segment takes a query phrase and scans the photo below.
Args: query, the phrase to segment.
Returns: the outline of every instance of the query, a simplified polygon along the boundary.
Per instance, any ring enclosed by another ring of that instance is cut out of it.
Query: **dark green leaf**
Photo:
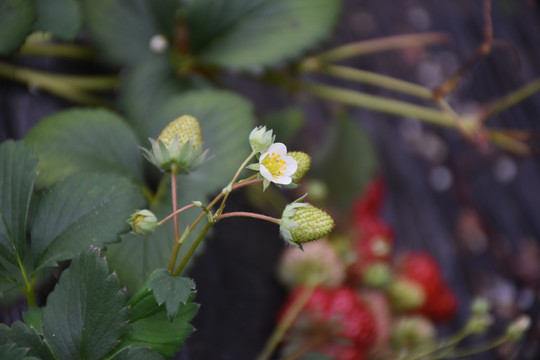
[[[147,348],[133,348],[127,347],[122,350],[113,357],[112,356],[111,360],[164,360],[164,357],[158,353],[151,350]]]
[[[186,8],[186,15],[192,51],[199,60],[204,63],[235,68],[244,68],[273,65],[279,62],[296,57],[310,48],[318,42],[328,37],[339,14],[340,2],[332,0],[200,0],[189,2]]]
[[[118,174],[137,181],[143,181],[142,159],[135,134],[123,120],[112,112],[105,110],[72,109],[60,112],[42,119],[28,134],[26,138],[27,142],[35,147],[40,160],[39,167],[40,174],[36,186],[47,187],[73,174],[84,172],[97,172]]]
[[[127,316],[126,299],[125,293],[120,290],[117,277],[113,274],[110,276],[106,261],[99,257],[99,250],[91,249],[84,252],[73,260],[69,268],[65,270],[53,292],[49,296],[42,315],[44,338],[53,350],[58,359],[62,360],[81,359],[101,359],[117,345],[126,325]]]
[[[27,357],[26,354],[28,351],[28,349],[14,347],[14,346],[10,344],[6,344],[4,345],[0,345],[0,358],[2,359],[17,360],[39,360],[34,357]]]
[[[152,280],[149,285],[149,289],[153,291],[154,297],[159,305],[165,303],[168,318],[171,322],[175,317],[177,312],[181,304],[185,305],[190,298],[195,288],[195,284],[192,279],[176,276],[171,276],[167,269],[160,269],[156,270],[157,275]]]
[[[18,321],[8,327],[0,323],[0,345],[10,344],[15,346],[13,347],[27,349],[26,356],[34,356],[43,360],[54,360],[55,358],[48,346],[41,338],[35,329],[27,327],[27,325]]]
[[[328,196],[330,201],[347,210],[355,199],[362,191],[364,187],[372,177],[377,167],[376,155],[369,137],[361,127],[350,118],[343,116],[333,123],[322,142],[319,152],[314,155],[312,175],[324,181],[328,188]]]
[[[38,160],[34,156],[32,150],[21,141],[16,142],[9,140],[0,145],[0,250],[0,266],[8,266],[8,263],[17,264],[16,258],[23,259],[26,247],[26,229],[28,210],[31,196],[35,180],[37,175],[36,170]]]
[[[263,123],[268,129],[272,129],[274,134],[276,135],[276,141],[284,143],[289,143],[300,130],[304,124],[304,115],[301,109],[294,107],[289,107],[272,113],[265,117]]]
[[[139,347],[146,347],[158,352],[164,356],[169,357],[181,349],[184,341],[193,331],[193,327],[189,323],[197,313],[199,305],[189,302],[185,305],[182,304],[173,322],[169,322],[164,305],[159,306],[156,301],[152,292],[148,290],[149,285],[153,278],[157,277],[159,273],[153,273],[139,290],[132,298],[129,303],[130,308],[128,325],[119,348],[126,346]]]
[[[150,58],[142,64],[138,65],[127,78],[123,85],[120,99],[122,106],[139,137],[146,144],[148,137],[154,137],[157,135],[151,132],[151,128],[154,116],[161,108],[164,103],[172,97],[190,89],[208,85],[203,83],[192,77],[178,78],[169,60],[163,57],[157,58]]]
[[[53,36],[62,40],[70,40],[74,39],[78,32],[82,23],[81,10],[80,12],[79,3],[75,0],[37,0],[35,4],[37,12],[37,20],[34,24],[33,29],[52,33]]]
[[[159,56],[164,54],[156,54],[152,52],[149,45],[152,37],[159,34],[169,37],[174,29],[170,28],[168,33],[163,33],[163,28],[158,21],[165,21],[170,24],[170,19],[164,18],[161,12],[158,17],[153,9],[158,5],[148,5],[153,0],[81,0],[88,27],[94,39],[109,59],[120,65],[133,65],[140,63],[149,58]],[[165,5],[170,10],[170,0]]]
[[[132,212],[144,204],[144,200],[138,187],[126,179],[112,175],[86,174],[75,175],[52,187],[40,203],[32,230],[32,251],[36,269],[51,266],[56,261],[69,259],[91,245],[101,248],[104,244],[119,241],[118,234],[129,231],[127,220]]]
[[[40,308],[34,307],[30,307],[27,312],[23,313],[23,319],[25,324],[31,328],[35,329],[36,330],[38,334],[42,334],[42,324],[41,319],[42,309]]]
[[[8,54],[16,50],[20,47],[31,30],[33,21],[35,20],[36,14],[34,6],[34,1],[30,0],[0,0],[0,54]]]

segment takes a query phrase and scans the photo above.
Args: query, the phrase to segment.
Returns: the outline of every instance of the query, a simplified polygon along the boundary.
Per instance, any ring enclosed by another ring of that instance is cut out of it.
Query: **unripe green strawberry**
[[[203,148],[201,130],[198,121],[194,116],[184,115],[173,121],[164,128],[157,140],[149,139],[152,146],[152,150],[143,149],[143,155],[151,162],[163,171],[175,173],[188,173],[200,165],[206,159],[207,153]]]
[[[193,149],[201,145],[202,145],[202,138],[201,129],[198,121],[195,117],[188,115],[184,115],[179,117],[167,125],[162,131],[158,138],[161,141],[168,147],[169,147],[175,137],[178,136],[178,141],[180,145],[184,144],[185,142],[192,141]]]
[[[307,154],[303,152],[296,151],[286,153],[290,156],[296,160],[298,166],[296,171],[291,177],[293,183],[298,184],[302,178],[307,172],[310,168],[311,162],[311,157]]]
[[[426,298],[425,294],[421,286],[416,283],[405,278],[398,278],[391,283],[388,290],[391,303],[394,309],[400,311],[405,311],[418,309],[423,306]]]

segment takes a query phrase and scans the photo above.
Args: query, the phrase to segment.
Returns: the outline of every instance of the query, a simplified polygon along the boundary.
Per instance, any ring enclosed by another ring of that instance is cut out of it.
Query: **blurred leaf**
[[[294,107],[289,107],[272,113],[264,117],[263,123],[268,129],[272,129],[276,137],[276,141],[284,143],[290,142],[298,133],[305,123],[304,114],[301,109]]]
[[[80,29],[82,22],[81,12],[79,7],[79,3],[75,0],[37,0],[35,4],[37,12],[37,20],[33,25],[33,29],[52,33],[53,37],[63,40],[73,40],[78,33]]]
[[[111,358],[111,360],[164,360],[164,357],[158,353],[151,350],[147,348],[133,348],[127,347],[122,350]]]
[[[44,337],[59,360],[84,359],[101,359],[111,350],[115,347],[126,326],[127,315],[126,294],[120,290],[117,277],[113,274],[110,276],[106,261],[99,257],[99,249],[90,249],[74,258],[69,268],[63,272],[54,290],[49,296],[42,315]]]
[[[272,65],[298,56],[322,40],[328,37],[337,19],[340,8],[340,2],[332,0],[200,0],[189,2],[186,7],[186,15],[192,51],[200,62],[214,65],[241,68]]]
[[[5,345],[0,345],[0,358],[2,359],[17,360],[40,360],[34,357],[27,357],[26,354],[28,351],[28,349],[22,348],[17,348],[10,344],[3,344]]]
[[[162,56],[165,54],[157,54],[152,52],[149,46],[152,37],[159,34],[169,38],[173,31],[171,27],[167,33],[163,33],[163,27],[171,25],[170,17],[176,14],[172,11],[174,4],[172,0],[156,2],[159,6],[152,0],[81,0],[81,2],[88,27],[95,41],[108,59],[120,65],[134,65],[140,63],[149,58]],[[169,16],[164,16],[164,10],[169,11]],[[166,22],[162,27],[160,21]],[[163,5],[162,11],[158,10]],[[180,2],[176,2],[177,8]]]
[[[31,235],[32,241],[32,251],[36,270],[52,265],[56,261],[69,259],[90,246],[101,247],[107,243],[115,242],[119,239],[118,234],[129,231],[127,220],[133,211],[145,203],[138,187],[134,185],[126,179],[111,175],[87,174],[75,175],[52,187],[40,203]]]
[[[120,117],[110,111],[99,109],[72,109],[56,113],[41,120],[26,136],[27,143],[34,146],[40,161],[38,168],[40,173],[37,182],[37,187],[47,187],[72,175],[84,172],[94,172],[118,174],[139,182],[143,182],[143,161],[134,132]]]
[[[158,305],[165,303],[167,314],[170,321],[173,321],[181,304],[185,305],[190,298],[195,288],[195,284],[192,279],[176,276],[171,276],[167,269],[156,269],[156,275],[149,284],[149,290],[152,290]]]
[[[18,348],[27,349],[26,356],[33,356],[43,360],[55,360],[55,357],[45,342],[41,338],[35,329],[27,327],[27,325],[19,321],[17,321],[9,327],[3,324],[0,324],[0,345],[10,344]],[[11,357],[0,357],[3,359],[11,359]]]
[[[346,116],[340,116],[336,121],[332,123],[323,140],[318,152],[314,154],[312,176],[325,182],[328,188],[328,194],[329,200],[347,211],[355,199],[362,191],[365,186],[372,177],[377,167],[376,154],[370,139],[361,126]]]
[[[8,54],[15,51],[20,47],[31,30],[34,21],[36,16],[34,1],[30,0],[0,0],[0,54]]]
[[[121,105],[126,113],[129,120],[132,124],[140,139],[146,146],[148,137],[156,137],[159,133],[152,132],[152,125],[155,115],[167,100],[174,96],[191,89],[205,85],[196,79],[191,77],[178,78],[169,60],[165,58],[161,57],[159,58],[151,58],[134,68],[123,84],[120,99]]]
[[[37,175],[36,170],[38,162],[31,149],[22,141],[15,142],[10,139],[0,144],[0,267],[9,267],[9,263],[17,265],[17,258],[23,260],[26,247],[26,235],[27,217],[30,200],[35,180]]]
[[[145,283],[130,300],[129,305],[130,310],[129,315],[129,322],[121,342],[119,348],[126,346],[139,347],[146,347],[156,351],[167,357],[171,356],[181,349],[184,341],[193,331],[193,326],[189,323],[198,311],[198,305],[189,302],[185,305],[182,304],[173,322],[170,322],[167,316],[165,306],[158,305],[152,292],[148,290],[149,283],[160,274],[156,272],[150,276]]]

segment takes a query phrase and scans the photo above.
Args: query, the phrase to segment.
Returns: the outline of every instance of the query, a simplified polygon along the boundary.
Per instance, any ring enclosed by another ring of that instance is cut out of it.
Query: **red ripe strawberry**
[[[368,217],[378,217],[384,199],[385,189],[384,179],[381,177],[373,180],[368,184],[362,195],[355,203],[353,207],[353,214],[355,222],[363,218]]]
[[[324,318],[328,321],[335,321],[338,331],[336,335],[347,338],[353,341],[359,346],[363,348],[368,348],[372,346],[375,340],[375,321],[372,313],[361,301],[353,289],[346,287],[341,287],[328,291],[329,300],[324,309]]]
[[[350,288],[343,286],[335,289],[330,289],[321,287],[317,287],[305,305],[300,317],[309,319],[313,327],[326,328],[325,332],[332,334],[337,338],[345,338],[350,341],[356,346],[363,349],[368,349],[374,344],[376,336],[375,322],[374,317],[369,308],[360,300],[355,292]],[[294,300],[300,293],[301,289],[296,289],[291,295],[290,299],[286,303],[284,313],[289,308]]]
[[[397,272],[404,277],[419,284],[423,289],[427,299],[438,292],[440,287],[444,284],[444,281],[441,270],[436,260],[430,254],[423,252],[405,254],[397,266]]]
[[[419,310],[422,314],[436,322],[440,323],[448,321],[456,314],[458,305],[457,297],[450,287],[445,284],[439,288],[437,293],[429,296],[423,307]]]

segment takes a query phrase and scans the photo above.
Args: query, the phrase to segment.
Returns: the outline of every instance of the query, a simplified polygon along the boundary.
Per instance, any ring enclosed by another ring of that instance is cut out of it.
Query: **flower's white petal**
[[[292,182],[292,178],[288,176],[280,176],[276,179],[273,179],[272,181],[277,184],[287,185],[291,183]]]
[[[267,150],[264,155],[266,155],[273,152],[277,154],[279,154],[283,156],[286,155],[287,151],[287,150],[286,146],[282,143],[273,143]],[[261,156],[261,158],[262,160],[263,156]]]
[[[261,164],[260,167],[259,172],[260,170],[261,175],[265,178],[270,181],[274,181],[274,179],[270,172]]]
[[[298,167],[297,161],[292,157],[287,155],[283,157],[283,159],[286,163],[286,168],[283,172],[283,173],[285,176],[289,176],[295,173]]]

